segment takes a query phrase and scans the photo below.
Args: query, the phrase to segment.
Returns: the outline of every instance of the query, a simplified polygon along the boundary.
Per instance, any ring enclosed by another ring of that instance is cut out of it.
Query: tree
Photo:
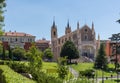
[[[11,51],[10,45],[8,51],[9,49],[9,59],[13,60],[12,49]]]
[[[59,78],[64,79],[67,77],[69,70],[67,66],[66,65],[66,61],[67,63],[66,57],[62,57],[58,59],[58,74]]]
[[[4,61],[5,59],[5,49],[3,45],[3,47],[2,58]]]
[[[106,55],[104,47],[104,44],[100,44],[100,48],[98,52],[98,54],[95,61],[94,67],[100,69],[106,69],[107,67],[107,63],[108,65]]]
[[[6,5],[5,0],[0,0],[0,35],[3,35],[4,31],[3,33],[2,27],[4,26],[4,16],[3,15],[4,11],[4,7],[6,7]]]
[[[30,72],[37,72],[35,73],[39,72],[42,67],[42,58],[41,60],[43,53],[40,51],[33,45],[33,47],[32,45],[27,53],[27,56],[30,63],[29,65],[30,67]]]
[[[69,60],[71,64],[71,59],[75,59],[79,58],[79,53],[73,42],[69,41],[66,41],[61,50],[60,56],[63,57],[65,57],[66,56],[68,60],[69,58]]]
[[[25,58],[25,50],[19,47],[15,47],[12,51],[13,56],[16,60],[20,60]]]
[[[44,53],[44,57],[50,60],[53,58],[53,54],[50,48],[49,48],[45,50]]]
[[[120,23],[120,19],[116,21],[116,22]]]

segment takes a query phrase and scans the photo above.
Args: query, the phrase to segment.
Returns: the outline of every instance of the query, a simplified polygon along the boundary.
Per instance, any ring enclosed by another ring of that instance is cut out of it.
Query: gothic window
[[[87,32],[87,29],[85,29],[85,32]]]
[[[88,35],[86,33],[85,37],[85,40],[88,40]]]
[[[56,33],[55,30],[53,34],[54,34],[55,37]]]
[[[67,41],[67,38],[65,38],[65,41]]]
[[[60,39],[58,39],[58,44],[60,44]]]
[[[69,40],[71,40],[71,37],[69,37]]]

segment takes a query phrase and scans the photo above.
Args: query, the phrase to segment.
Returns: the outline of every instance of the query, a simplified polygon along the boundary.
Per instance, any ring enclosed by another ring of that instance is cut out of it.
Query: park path
[[[70,66],[69,69],[69,71],[73,74],[75,78],[78,78],[79,74],[79,73]]]

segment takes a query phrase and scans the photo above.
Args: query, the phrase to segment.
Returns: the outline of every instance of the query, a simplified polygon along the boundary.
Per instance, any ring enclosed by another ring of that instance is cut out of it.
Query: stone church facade
[[[92,26],[91,28],[87,25],[86,24],[82,27],[79,26],[79,21],[77,24],[77,29],[74,31],[72,31],[70,26],[68,21],[66,28],[65,29],[65,35],[64,35],[60,37],[58,37],[57,30],[57,26],[55,25],[55,21],[53,21],[53,24],[51,28],[51,48],[54,55],[54,60],[57,60],[60,55],[61,50],[64,43],[68,40],[70,40],[74,43],[78,50],[80,54],[78,55],[83,56],[93,59],[94,59],[94,58],[96,55],[98,49],[100,45],[100,37],[98,34],[98,40],[96,40],[96,36],[94,28],[94,24],[92,22]]]

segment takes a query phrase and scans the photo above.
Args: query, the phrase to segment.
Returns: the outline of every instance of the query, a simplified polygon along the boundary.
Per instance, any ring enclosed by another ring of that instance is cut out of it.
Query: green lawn
[[[57,69],[57,63],[53,62],[43,62],[43,67],[41,68],[46,69]]]
[[[117,80],[104,80],[104,83],[117,83]],[[99,82],[102,83],[102,81]],[[120,83],[120,80],[119,81]]]
[[[95,71],[95,75],[96,73],[98,77],[101,77],[102,75],[102,71],[100,70],[96,70],[93,68],[94,64],[92,63],[78,63],[78,65],[74,64],[71,65],[75,70],[79,72],[79,71],[83,71],[89,69],[94,69]],[[110,76],[112,75],[110,74],[115,75],[117,74],[114,72],[111,73],[110,71],[104,71],[104,76]],[[110,69],[114,69],[114,65],[113,64],[109,64],[108,66]]]

